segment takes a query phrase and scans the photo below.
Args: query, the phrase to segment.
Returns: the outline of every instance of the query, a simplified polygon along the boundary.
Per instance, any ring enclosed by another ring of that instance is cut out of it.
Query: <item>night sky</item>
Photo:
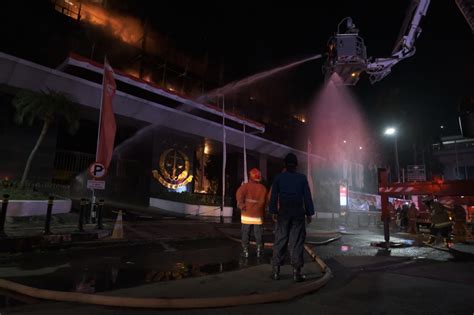
[[[208,47],[215,56],[223,56],[226,63],[226,80],[234,80],[282,64],[322,52],[329,36],[334,32],[339,21],[346,16],[352,16],[366,43],[369,56],[380,57],[387,56],[392,49],[405,15],[409,1],[383,1],[385,6],[376,6],[374,1],[343,1],[295,2],[278,4],[260,1],[258,5],[234,1],[234,6],[218,2],[202,7],[202,2],[164,9],[171,14],[160,16],[159,21],[154,21],[159,28],[164,28],[189,49],[204,49]],[[461,96],[473,91],[474,49],[472,34],[467,23],[453,1],[432,1],[427,15],[422,24],[423,31],[416,44],[417,52],[415,56],[398,64],[390,76],[373,86],[364,78],[354,91],[369,101],[368,107],[379,107],[383,104],[372,106],[374,102],[385,103],[393,102],[398,103],[401,111],[420,106],[433,110],[431,114],[437,114],[445,107],[449,111],[457,105]],[[321,62],[313,62],[302,67],[309,68],[298,81],[315,90],[322,84],[323,78],[320,70]],[[377,98],[391,98],[382,101]]]
[[[365,41],[368,56],[383,57],[390,54],[403,22],[409,1],[319,1],[315,2],[297,1],[277,3],[266,1],[256,3],[226,2],[189,3],[165,8],[161,5],[156,10],[158,17],[152,20],[157,28],[170,33],[173,38],[189,50],[202,51],[208,49],[213,57],[225,59],[225,81],[232,81],[260,71],[323,52],[328,38],[333,34],[339,21],[346,16],[351,16]],[[454,1],[431,1],[427,15],[422,22],[422,34],[416,43],[417,51],[414,56],[401,62],[392,69],[392,74],[372,86],[365,75],[353,89],[375,133],[388,124],[398,125],[400,129],[400,145],[402,151],[410,151],[414,142],[418,145],[427,145],[441,135],[460,134],[457,119],[457,110],[462,97],[474,94],[474,51],[473,36],[469,27]],[[272,90],[276,87],[287,91],[289,100],[302,98],[301,106],[308,104],[323,83],[322,60],[305,64],[279,78],[267,80],[268,88]],[[167,11],[165,16],[157,13]],[[446,126],[442,131],[440,125]]]

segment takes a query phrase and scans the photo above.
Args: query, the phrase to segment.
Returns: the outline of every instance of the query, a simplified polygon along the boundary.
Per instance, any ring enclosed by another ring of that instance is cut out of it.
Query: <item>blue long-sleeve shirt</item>
[[[303,174],[291,171],[285,171],[277,176],[273,182],[269,210],[271,214],[278,214],[288,216],[314,215],[314,207],[307,179]]]

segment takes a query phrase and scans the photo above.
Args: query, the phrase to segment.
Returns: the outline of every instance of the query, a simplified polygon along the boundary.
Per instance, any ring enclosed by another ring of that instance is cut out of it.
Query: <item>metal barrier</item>
[[[90,209],[91,201],[85,198],[81,198],[77,221],[77,230],[73,227],[67,226],[67,232],[59,233],[60,234],[68,234],[76,232],[82,233],[85,232],[85,225],[87,222],[86,214]],[[51,223],[53,219],[54,196],[48,196],[47,207],[44,219],[43,229],[35,225],[35,229],[39,228],[38,234],[47,236],[55,234],[51,227]],[[5,193],[1,202],[0,221],[0,239],[6,239],[9,237],[6,232],[6,226],[7,228],[6,219],[8,207],[11,203],[9,199],[10,195]],[[100,199],[94,205],[96,212],[96,223],[95,230],[103,230],[104,228],[103,218],[104,214],[104,207],[105,203],[104,199]],[[22,233],[15,233],[15,235]],[[28,222],[23,220],[22,222]]]
[[[102,217],[103,215],[104,199],[100,199],[97,205],[97,224],[96,228],[100,230],[104,229],[103,228]]]
[[[50,227],[51,223],[52,210],[54,201],[54,197],[53,196],[49,196],[48,200],[46,217],[45,222],[44,236],[45,235],[50,235],[51,233]]]
[[[78,231],[80,232],[84,232],[84,226],[83,228],[84,223],[85,207],[87,206],[88,202],[88,200],[84,198],[82,198],[80,202],[79,218],[78,223]]]
[[[381,223],[380,216],[382,215],[378,212],[348,212],[346,215],[346,224],[347,224],[360,228],[379,227]]]
[[[9,196],[8,194],[4,194],[3,196],[2,205],[0,216],[0,238],[4,238],[7,237],[7,236],[4,230],[6,218],[7,210],[8,206]]]

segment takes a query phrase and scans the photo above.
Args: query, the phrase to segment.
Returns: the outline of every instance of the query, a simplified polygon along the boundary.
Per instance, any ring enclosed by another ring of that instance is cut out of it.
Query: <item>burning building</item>
[[[222,118],[225,117],[227,134],[227,160],[226,193],[230,199],[243,179],[243,161],[244,125],[248,168],[259,167],[269,183],[282,169],[282,159],[289,151],[299,155],[301,165],[314,164],[313,175],[319,178],[325,176],[318,165],[322,165],[323,158],[307,152],[306,141],[293,142],[294,135],[307,130],[309,114],[290,106],[276,112],[270,104],[264,104],[265,92],[257,91],[249,97],[231,96],[226,97],[226,113],[222,114],[221,104],[195,101],[196,97],[218,86],[222,68],[205,53],[198,57],[180,50],[173,40],[150,27],[146,19],[124,15],[113,1],[93,1],[58,0],[34,2],[28,16],[42,26],[35,30],[19,28],[20,21],[11,20],[11,24],[20,30],[14,34],[9,33],[2,44],[1,83],[8,89],[2,93],[2,125],[11,124],[14,112],[10,104],[16,89],[40,90],[50,88],[71,95],[80,109],[82,127],[77,135],[68,137],[62,124],[54,126],[37,158],[42,167],[34,169],[31,179],[83,187],[87,176],[84,171],[94,159],[101,77],[103,59],[106,54],[117,75],[117,97],[115,107],[117,119],[116,149],[104,198],[137,203],[144,205],[156,204],[158,199],[173,199],[168,193],[185,191],[194,194],[200,194],[215,201],[222,185],[221,167],[222,161]],[[16,160],[9,159],[11,146],[5,146],[0,176],[18,177],[29,146],[15,153]],[[2,136],[5,143],[13,144],[20,133],[32,142],[37,133],[16,127],[15,131]],[[359,171],[348,174],[356,179],[359,187],[364,185]],[[76,197],[86,193],[78,188]]]

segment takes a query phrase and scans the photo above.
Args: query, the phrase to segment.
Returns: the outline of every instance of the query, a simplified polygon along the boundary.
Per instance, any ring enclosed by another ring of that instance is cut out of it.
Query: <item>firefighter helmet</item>
[[[250,170],[249,175],[250,179],[255,182],[260,182],[261,180],[261,172],[256,168],[254,168]]]

